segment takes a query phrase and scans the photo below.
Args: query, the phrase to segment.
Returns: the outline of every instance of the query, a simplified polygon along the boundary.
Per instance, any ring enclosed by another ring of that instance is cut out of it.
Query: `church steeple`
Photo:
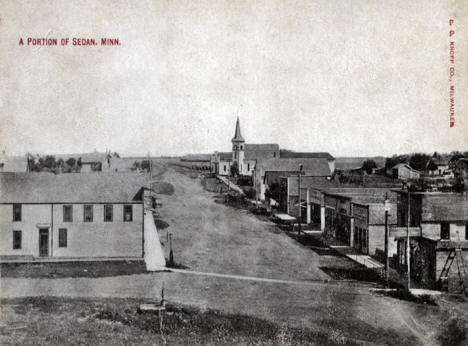
[[[234,136],[232,140],[232,142],[245,142],[245,141],[241,134],[240,126],[239,117],[237,117],[236,127]]]

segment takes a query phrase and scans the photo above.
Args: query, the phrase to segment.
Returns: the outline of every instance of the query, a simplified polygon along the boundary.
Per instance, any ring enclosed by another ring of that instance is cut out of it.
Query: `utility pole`
[[[407,231],[406,248],[407,268],[407,290],[410,291],[411,275],[410,251],[410,185],[406,183],[407,193]]]
[[[387,193],[386,192],[385,199],[385,250],[385,279],[388,286],[389,276],[389,235],[388,222],[388,218],[390,207],[390,203],[387,197]]]
[[[299,208],[298,217],[299,221],[298,230],[298,237],[301,233],[301,225],[302,219],[301,214],[302,216],[301,208],[302,210],[301,199],[301,175],[303,167],[303,165],[301,164],[299,165],[298,184],[298,200],[299,198],[298,204]]]

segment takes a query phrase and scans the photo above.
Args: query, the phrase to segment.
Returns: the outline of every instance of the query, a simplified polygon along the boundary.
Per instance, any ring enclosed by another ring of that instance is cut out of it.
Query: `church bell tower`
[[[235,131],[234,137],[232,139],[232,163],[236,162],[238,166],[239,174],[243,174],[244,168],[244,149],[245,141],[241,134],[239,118],[237,118],[236,126]]]

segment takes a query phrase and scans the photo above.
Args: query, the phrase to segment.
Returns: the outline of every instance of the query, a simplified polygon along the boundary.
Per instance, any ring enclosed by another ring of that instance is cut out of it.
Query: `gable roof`
[[[330,160],[334,160],[335,159],[330,153],[326,152],[297,152],[289,150],[281,150],[280,153],[280,157],[283,158],[322,158]]]
[[[270,158],[279,157],[279,144],[245,144],[244,147],[245,151],[244,156],[245,160],[262,160]]]
[[[218,155],[219,155],[219,159],[223,161],[228,161],[232,160],[232,152],[219,152]]]
[[[287,172],[299,172],[299,165],[303,165],[303,171],[306,175],[313,176],[330,176],[331,174],[327,159],[305,158],[298,159],[296,158],[275,158],[271,159],[267,159],[260,163],[260,169],[264,171]]]
[[[104,202],[113,203],[140,201],[142,196],[138,196],[141,189],[147,185],[147,176],[139,173],[70,173],[57,175],[49,173],[0,173],[0,203],[100,203]]]
[[[419,171],[411,167],[409,164],[405,163],[399,163],[392,167],[392,171],[394,169],[406,168],[414,172],[418,172],[419,174]]]

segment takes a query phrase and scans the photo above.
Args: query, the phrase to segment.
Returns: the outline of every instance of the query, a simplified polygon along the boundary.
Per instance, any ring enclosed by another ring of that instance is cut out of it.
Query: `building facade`
[[[407,265],[407,232],[409,228],[410,244],[410,266],[413,278],[429,288],[439,288],[444,284],[452,285],[459,279],[459,269],[455,260],[453,260],[455,252],[462,258],[464,273],[468,272],[468,197],[466,193],[416,192],[398,191],[397,226],[392,229],[392,233],[398,239],[398,265],[401,271],[406,271]],[[407,230],[408,220],[408,209],[409,211],[409,227]]]
[[[115,257],[144,258],[144,219],[143,190],[146,180],[140,174],[96,173],[56,175],[47,173],[1,173],[0,178],[1,185],[0,214],[0,258],[45,258],[50,257],[60,259],[83,258],[110,258]]]

